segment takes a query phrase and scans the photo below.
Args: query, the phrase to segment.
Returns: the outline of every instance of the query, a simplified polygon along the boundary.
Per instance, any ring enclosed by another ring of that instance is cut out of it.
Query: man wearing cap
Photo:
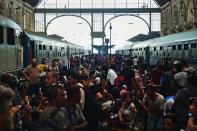
[[[175,115],[178,119],[179,120],[178,123],[178,127],[180,127],[180,128],[187,123],[188,111],[187,109],[188,101],[191,97],[196,97],[197,95],[197,88],[196,90],[197,84],[197,77],[194,73],[194,75],[188,75],[187,81],[188,79],[188,85],[182,89],[178,90],[178,91],[174,99],[175,102],[172,108],[172,110]]]
[[[178,72],[174,75],[174,79],[177,84],[181,87],[183,88],[187,86],[187,73],[183,71],[183,69],[181,63],[180,63],[176,65],[176,72]]]

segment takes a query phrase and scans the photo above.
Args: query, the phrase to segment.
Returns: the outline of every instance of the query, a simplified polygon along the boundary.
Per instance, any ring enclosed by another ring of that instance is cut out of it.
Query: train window
[[[182,50],[182,45],[178,45],[178,50]]]
[[[158,57],[158,52],[156,54]]]
[[[160,50],[163,50],[163,48],[164,47],[160,46]]]
[[[184,50],[188,50],[188,44],[184,44]]]
[[[191,46],[191,48],[196,48],[196,43],[192,43]]]
[[[50,50],[52,50],[52,46],[50,46]]]
[[[164,58],[165,56],[165,51],[163,54]]]
[[[46,45],[43,45],[43,50],[46,50]]]
[[[156,51],[156,47],[154,47],[154,51]]]
[[[50,55],[48,51],[47,53],[47,57],[48,59]]]
[[[4,29],[1,25],[0,27],[0,44],[3,44],[4,40]]]
[[[39,50],[42,50],[42,45],[39,45]]]
[[[13,45],[15,44],[15,30],[12,28],[7,28],[7,40],[8,44]]]
[[[176,45],[173,45],[172,48],[172,50],[176,50]]]

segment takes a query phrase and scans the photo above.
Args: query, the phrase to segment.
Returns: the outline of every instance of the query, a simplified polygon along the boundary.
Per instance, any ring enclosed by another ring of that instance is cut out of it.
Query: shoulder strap
[[[72,121],[71,116],[71,112],[69,107],[67,106],[69,105],[65,105],[66,111],[67,109],[68,117],[68,118],[71,124],[71,119]]]
[[[49,117],[50,118],[54,120],[55,120],[56,113],[57,114],[60,110],[61,109],[56,109],[53,111],[52,112]]]

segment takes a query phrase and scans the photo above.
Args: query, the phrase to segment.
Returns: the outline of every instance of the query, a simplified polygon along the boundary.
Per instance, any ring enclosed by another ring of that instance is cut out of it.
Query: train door
[[[30,40],[28,36],[24,31],[21,35],[23,46],[23,67],[25,67],[29,65],[29,52]]]
[[[50,57],[50,44],[46,46],[46,58],[49,59]]]
[[[164,48],[163,46],[159,46],[159,57],[162,58],[163,56],[163,54],[164,50],[163,52]]]
[[[69,70],[70,66],[70,48],[71,47],[67,46],[67,60],[68,64],[67,62],[67,67]]]
[[[184,44],[183,47],[183,57],[184,59],[188,59],[189,57],[189,47],[188,43],[186,44]]]
[[[163,46],[163,56],[164,58],[167,57],[167,46]]]
[[[43,43],[43,54],[41,58],[40,59],[41,61],[42,59],[47,57],[47,47],[48,43]]]
[[[37,60],[36,53],[37,55],[36,48],[37,48],[35,42],[34,41],[30,41],[29,54],[29,63],[31,63],[32,59],[32,58],[36,58]]]
[[[0,58],[1,62],[0,65],[1,69],[0,67],[0,72],[7,70],[6,69],[6,61],[7,61],[5,57],[6,53],[5,37],[5,31],[4,27],[0,25]]]
[[[17,62],[17,66],[18,68],[22,68],[23,66],[23,49],[22,45],[23,47],[22,34],[24,33],[20,32],[21,33],[17,35],[16,46],[16,52],[17,54],[16,58]]]
[[[66,48],[65,47],[61,47],[62,57],[62,62],[65,66],[67,63],[66,50]]]
[[[145,57],[144,57],[147,65],[151,64],[150,63],[150,47],[148,46],[146,47],[145,48]]]
[[[180,59],[183,57],[183,45],[182,44],[178,44],[178,45],[177,58]]]
[[[53,46],[51,44],[49,47],[50,52],[49,50],[49,58],[52,59],[53,57]]]
[[[168,45],[167,48],[166,54],[167,52],[166,56],[172,58],[172,45]]]
[[[190,58],[195,59],[197,59],[197,41],[195,41],[191,43],[191,54]]]
[[[54,46],[53,53],[53,58],[56,58],[57,56],[57,46]]]
[[[16,37],[15,29],[8,27],[7,30],[7,40],[6,51],[6,55],[5,53],[6,57],[4,57],[8,60],[6,60],[7,62],[7,66],[5,67],[7,67],[6,71],[8,70],[12,70],[16,69],[16,43],[15,45],[16,41],[15,42],[16,38],[15,35]]]
[[[160,57],[157,56],[159,56],[158,49],[157,47],[151,47],[151,53],[150,51],[151,55],[151,56],[149,60],[151,66],[152,65],[156,65],[157,62]]]
[[[172,58],[175,59],[177,58],[178,48],[177,50],[177,45],[172,45]]]
[[[37,59],[41,59],[43,55],[43,47],[42,42],[39,42],[38,48],[38,52]]]

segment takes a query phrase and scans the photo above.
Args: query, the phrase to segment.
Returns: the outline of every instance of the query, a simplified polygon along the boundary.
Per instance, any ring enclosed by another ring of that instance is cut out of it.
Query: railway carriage
[[[19,40],[19,35],[22,30],[20,26],[10,19],[4,16],[0,15],[0,62],[0,72],[9,71],[11,71],[21,67],[22,65],[21,61],[22,53],[22,45]]]
[[[23,31],[20,26],[10,19],[4,16],[0,15],[0,61],[1,59],[0,66],[0,74],[4,72],[10,72],[10,73],[14,72],[19,69],[25,67],[31,63],[32,58],[36,58],[40,63],[42,58],[47,58],[48,62],[50,63],[52,59],[57,58],[61,60],[68,68],[69,66],[69,58],[72,56],[79,56],[79,57],[87,53],[83,46],[78,45],[62,40],[59,39],[52,36],[47,36],[43,34],[39,33],[27,32]]]
[[[143,56],[150,65],[156,65],[157,61],[161,59],[161,58],[165,58],[168,57],[173,59],[171,60],[180,60],[178,61],[186,60],[188,63],[189,64],[195,67],[197,67],[197,29],[193,29],[179,33],[174,34],[160,37],[148,40],[142,42],[138,42],[138,43],[133,45],[130,49],[132,50],[132,56],[139,56],[137,57]],[[129,50],[128,47],[124,49],[122,49],[121,48],[122,56],[125,51]],[[118,52],[120,52],[120,50],[115,51]]]

